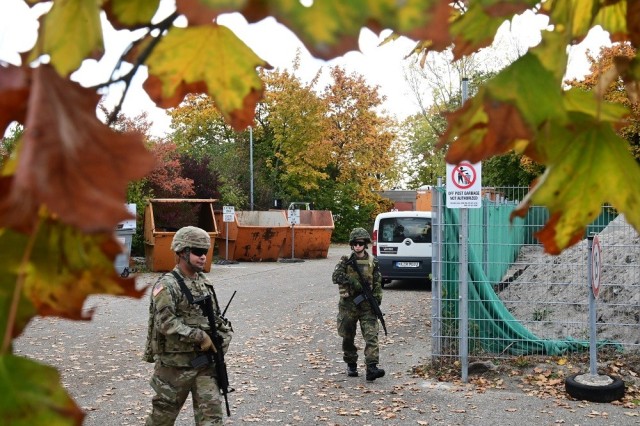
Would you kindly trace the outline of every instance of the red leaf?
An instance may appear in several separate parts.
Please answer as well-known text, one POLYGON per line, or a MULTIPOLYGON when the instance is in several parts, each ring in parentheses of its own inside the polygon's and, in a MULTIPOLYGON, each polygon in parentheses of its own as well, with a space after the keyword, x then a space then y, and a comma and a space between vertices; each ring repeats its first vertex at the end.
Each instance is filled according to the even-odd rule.
POLYGON ((42 66, 32 71, 32 82, 22 147, 19 153, 19 164, 7 191, 0 194, 0 222, 5 226, 23 230, 30 229, 35 222, 38 206, 45 205, 52 214, 64 223, 74 226, 86 232, 112 231, 119 222, 130 217, 125 207, 126 188, 129 181, 141 178, 153 168, 153 158, 144 146, 142 136, 135 133, 117 133, 97 119, 96 112, 98 97, 94 92, 62 78, 50 66, 42 66))
POLYGON ((24 123, 27 108, 27 104, 29 93, 29 80, 30 74, 29 70, 13 66, 7 67, 0 67, 0 130, 3 132, 9 124, 14 121, 24 123))

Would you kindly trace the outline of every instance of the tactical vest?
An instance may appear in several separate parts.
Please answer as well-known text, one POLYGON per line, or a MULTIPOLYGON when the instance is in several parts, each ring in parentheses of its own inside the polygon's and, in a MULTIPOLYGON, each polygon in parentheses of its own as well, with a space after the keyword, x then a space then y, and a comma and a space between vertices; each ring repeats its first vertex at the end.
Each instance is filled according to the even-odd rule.
MULTIPOLYGON (((372 285, 373 281, 373 256, 369 254, 367 259, 357 259, 357 263, 359 268, 362 273, 363 277, 372 285)), ((346 270, 346 274, 350 277, 352 277, 359 281, 359 277, 357 272, 352 266, 348 266, 346 270)))
MULTIPOLYGON (((155 326, 155 307, 153 301, 153 296, 151 293, 150 298, 147 340, 143 360, 150 362, 155 362, 154 355, 161 354, 193 354, 195 350, 192 342, 186 342, 182 341, 181 336, 177 334, 164 335, 157 330, 155 326)), ((173 300, 177 302, 176 311, 176 315, 180 317, 185 324, 193 328, 197 328, 208 331, 209 327, 207 319, 202 313, 201 309, 196 305, 192 304, 181 290, 175 277, 172 284, 165 286, 165 291, 169 291, 173 300)), ((207 291, 215 297, 215 292, 205 284, 207 291)), ((215 300, 214 309, 219 310, 217 300, 215 300)), ((161 279, 165 276, 171 274, 165 274, 161 279)))

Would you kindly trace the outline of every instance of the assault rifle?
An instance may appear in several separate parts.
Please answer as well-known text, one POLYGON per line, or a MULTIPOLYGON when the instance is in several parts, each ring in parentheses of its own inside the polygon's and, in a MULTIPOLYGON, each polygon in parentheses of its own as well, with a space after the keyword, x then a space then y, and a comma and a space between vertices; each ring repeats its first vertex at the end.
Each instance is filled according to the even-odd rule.
MULTIPOLYGON (((229 388, 229 382, 226 363, 225 362, 222 344, 223 340, 217 330, 215 322, 215 315, 212 302, 211 295, 207 294, 194 300, 193 303, 199 306, 207 318, 210 329, 210 336, 216 351, 209 351, 200 355, 191 361, 192 368, 200 368, 214 362, 216 374, 216 380, 221 393, 225 401, 227 416, 230 416, 230 409, 228 399, 228 394, 234 390, 229 388)), ((224 315, 235 294, 235 291, 221 316, 225 320, 224 315)))
POLYGON ((383 313, 382 312, 376 299, 373 295, 371 287, 368 281, 364 277, 358 265, 357 260, 354 255, 346 264, 351 265, 357 273, 363 288, 363 293, 359 295, 354 299, 354 302, 357 306, 365 300, 368 301, 375 315, 380 322, 384 330, 385 336, 388 334, 387 331, 383 313))

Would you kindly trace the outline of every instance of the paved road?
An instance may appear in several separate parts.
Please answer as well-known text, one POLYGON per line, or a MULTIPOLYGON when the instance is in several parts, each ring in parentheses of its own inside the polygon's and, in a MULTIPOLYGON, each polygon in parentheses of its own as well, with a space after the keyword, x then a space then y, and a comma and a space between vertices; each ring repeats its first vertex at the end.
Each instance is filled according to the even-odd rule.
MULTIPOLYGON (((383 306, 390 336, 381 336, 381 367, 386 369, 388 376, 368 384, 363 377, 351 378, 345 376, 339 338, 335 330, 338 293, 331 281, 331 273, 340 256, 349 252, 348 246, 331 246, 328 258, 297 263, 271 262, 213 266, 210 276, 216 287, 220 303, 224 304, 237 291, 227 315, 232 321, 236 332, 228 354, 230 380, 236 391, 229 395, 232 416, 226 419, 227 424, 272 423, 299 425, 374 425, 383 423, 409 425, 518 425, 525 421, 530 425, 625 425, 640 424, 639 412, 612 405, 537 398, 520 392, 493 390, 481 392, 473 387, 427 381, 412 374, 412 367, 428 362, 430 351, 429 322, 431 293, 419 284, 407 282, 393 282, 385 288, 383 306)), ((84 424, 90 426, 141 425, 150 406, 151 390, 147 383, 153 366, 140 360, 146 335, 148 300, 93 296, 87 302, 87 308, 96 307, 93 321, 84 323, 50 319, 35 319, 13 346, 16 352, 55 366, 61 371, 62 381, 77 402, 87 413, 84 424)), ((193 425, 190 399, 178 419, 177 425, 193 425)), ((141 274, 138 285, 151 284, 160 274, 141 274)))

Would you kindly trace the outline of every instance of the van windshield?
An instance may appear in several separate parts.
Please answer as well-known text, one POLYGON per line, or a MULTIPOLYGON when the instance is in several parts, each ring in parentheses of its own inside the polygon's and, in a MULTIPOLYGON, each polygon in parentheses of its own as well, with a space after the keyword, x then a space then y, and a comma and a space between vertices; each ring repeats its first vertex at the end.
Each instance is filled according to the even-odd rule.
POLYGON ((417 243, 431 243, 432 239, 431 232, 431 219, 423 217, 394 217, 380 220, 379 229, 379 242, 387 243, 394 242, 401 242, 408 238, 417 243))

